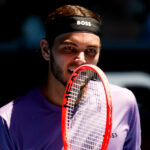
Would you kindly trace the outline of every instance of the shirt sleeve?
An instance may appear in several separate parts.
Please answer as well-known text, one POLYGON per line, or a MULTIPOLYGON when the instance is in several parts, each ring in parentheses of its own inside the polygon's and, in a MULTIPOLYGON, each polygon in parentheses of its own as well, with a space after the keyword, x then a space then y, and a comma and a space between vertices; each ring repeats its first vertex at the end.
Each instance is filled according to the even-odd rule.
POLYGON ((132 106, 130 111, 129 126, 129 131, 128 133, 125 141, 123 150, 141 150, 141 132, 140 117, 138 107, 135 96, 134 96, 131 91, 131 97, 133 97, 134 101, 133 100, 132 106))
POLYGON ((0 118, 0 150, 15 150, 13 143, 9 134, 9 132, 7 124, 5 120, 1 117, 0 118))

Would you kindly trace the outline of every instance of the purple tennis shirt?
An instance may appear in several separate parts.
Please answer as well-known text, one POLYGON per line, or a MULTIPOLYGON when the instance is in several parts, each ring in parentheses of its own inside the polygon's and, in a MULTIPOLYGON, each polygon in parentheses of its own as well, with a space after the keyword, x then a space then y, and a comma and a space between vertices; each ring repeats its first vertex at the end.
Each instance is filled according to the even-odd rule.
MULTIPOLYGON (((61 108, 54 105, 47 101, 41 92, 40 87, 38 87, 33 89, 25 95, 14 100, 9 103, 1 108, 0 109, 0 150, 61 150, 63 149, 61 129, 61 108)), ((113 120, 111 138, 109 143, 108 150, 140 150, 141 142, 141 134, 140 119, 137 104, 135 97, 132 92, 125 88, 122 88, 111 84, 112 99, 113 109, 113 120)))

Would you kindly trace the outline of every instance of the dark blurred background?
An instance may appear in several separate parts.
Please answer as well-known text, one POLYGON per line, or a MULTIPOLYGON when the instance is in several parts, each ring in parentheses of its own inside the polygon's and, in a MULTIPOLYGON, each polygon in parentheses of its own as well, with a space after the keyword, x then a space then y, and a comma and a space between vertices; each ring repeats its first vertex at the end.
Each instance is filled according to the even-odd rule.
POLYGON ((44 28, 44 22, 49 12, 61 5, 69 3, 78 4, 87 7, 100 14, 103 19, 103 27, 102 50, 100 60, 98 65, 106 72, 110 81, 111 82, 131 89, 136 96, 140 112, 142 131, 142 150, 149 150, 150 137, 149 122, 150 112, 149 103, 150 99, 148 95, 150 94, 150 69, 149 65, 150 63, 149 59, 150 55, 150 0, 67 0, 59 0, 51 1, 41 0, 37 1, 33 0, 0 0, 0 107, 5 104, 28 91, 30 89, 41 83, 45 78, 47 68, 46 64, 42 58, 40 52, 40 39, 43 38, 45 33, 44 28))

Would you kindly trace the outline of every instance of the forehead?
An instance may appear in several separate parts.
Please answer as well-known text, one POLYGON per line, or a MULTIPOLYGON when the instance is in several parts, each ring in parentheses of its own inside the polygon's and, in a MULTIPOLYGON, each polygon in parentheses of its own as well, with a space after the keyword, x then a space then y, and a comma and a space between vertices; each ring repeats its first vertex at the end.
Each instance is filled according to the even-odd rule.
POLYGON ((101 42, 100 43, 100 39, 99 36, 96 35, 92 33, 82 32, 72 32, 70 33, 65 33, 58 36, 56 38, 54 43, 60 44, 64 42, 70 41, 71 42, 75 42, 77 44, 83 44, 94 45, 99 47, 101 42))

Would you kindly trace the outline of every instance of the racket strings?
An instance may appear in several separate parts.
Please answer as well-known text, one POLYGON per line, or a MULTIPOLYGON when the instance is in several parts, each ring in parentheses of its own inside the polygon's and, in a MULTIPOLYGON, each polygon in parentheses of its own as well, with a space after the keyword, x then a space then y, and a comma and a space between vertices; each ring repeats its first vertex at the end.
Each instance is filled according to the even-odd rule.
POLYGON ((70 149, 72 150, 87 149, 100 149, 101 147, 104 135, 105 128, 106 122, 106 103, 104 91, 103 86, 101 86, 99 76, 91 70, 87 70, 86 72, 81 72, 77 77, 74 82, 72 86, 72 89, 70 93, 70 98, 69 105, 67 113, 67 120, 66 124, 69 132, 68 133, 68 138, 70 145, 70 149), (100 90, 97 89, 102 89, 100 90))

